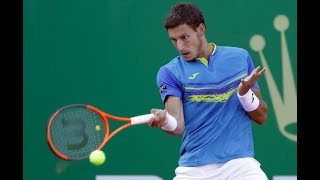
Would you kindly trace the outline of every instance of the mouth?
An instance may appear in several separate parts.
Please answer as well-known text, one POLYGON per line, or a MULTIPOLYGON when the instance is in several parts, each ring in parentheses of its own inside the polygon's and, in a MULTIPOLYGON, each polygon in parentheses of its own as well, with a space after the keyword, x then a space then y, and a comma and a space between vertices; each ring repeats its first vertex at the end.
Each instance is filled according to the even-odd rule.
POLYGON ((190 54, 190 52, 185 52, 187 53, 181 53, 184 57, 188 57, 190 54))

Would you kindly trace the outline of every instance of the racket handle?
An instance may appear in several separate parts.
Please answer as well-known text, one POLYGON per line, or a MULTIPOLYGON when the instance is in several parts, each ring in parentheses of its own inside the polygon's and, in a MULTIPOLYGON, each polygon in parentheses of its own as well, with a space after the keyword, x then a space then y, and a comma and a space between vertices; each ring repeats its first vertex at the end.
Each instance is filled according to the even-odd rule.
POLYGON ((134 125, 147 123, 150 119, 150 118, 154 117, 154 114, 144 114, 146 115, 141 115, 129 118, 131 119, 131 124, 134 125))

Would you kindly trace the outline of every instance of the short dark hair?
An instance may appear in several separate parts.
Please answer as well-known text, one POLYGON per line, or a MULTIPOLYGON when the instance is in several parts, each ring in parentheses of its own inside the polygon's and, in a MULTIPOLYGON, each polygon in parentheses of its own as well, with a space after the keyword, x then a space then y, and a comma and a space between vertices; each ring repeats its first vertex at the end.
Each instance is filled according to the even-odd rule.
POLYGON ((198 7, 194 4, 190 3, 177 3, 172 7, 165 20, 163 25, 166 30, 170 29, 168 28, 173 28, 180 25, 185 24, 186 24, 190 26, 195 30, 202 22, 205 26, 205 21, 202 13, 198 7))

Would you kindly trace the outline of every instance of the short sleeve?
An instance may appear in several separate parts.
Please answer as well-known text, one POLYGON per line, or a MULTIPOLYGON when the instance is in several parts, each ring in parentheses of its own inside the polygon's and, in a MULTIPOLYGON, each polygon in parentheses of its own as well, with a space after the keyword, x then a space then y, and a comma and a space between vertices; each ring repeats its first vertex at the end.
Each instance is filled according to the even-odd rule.
POLYGON ((158 72, 157 75, 157 85, 159 89, 159 92, 161 96, 163 103, 165 103, 166 97, 170 95, 178 97, 181 99, 182 99, 181 83, 180 83, 174 75, 169 69, 165 67, 161 67, 158 72))

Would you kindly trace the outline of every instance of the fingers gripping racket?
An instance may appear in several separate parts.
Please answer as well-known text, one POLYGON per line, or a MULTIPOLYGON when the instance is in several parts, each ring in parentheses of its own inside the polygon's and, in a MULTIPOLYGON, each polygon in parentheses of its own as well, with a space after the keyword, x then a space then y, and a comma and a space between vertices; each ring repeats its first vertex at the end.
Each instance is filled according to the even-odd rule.
POLYGON ((82 160, 88 158, 92 151, 100 149, 118 132, 130 126, 146 123, 154 114, 148 114, 136 116, 131 118, 114 116, 104 112, 90 105, 78 104, 72 104, 58 109, 50 118, 47 125, 47 141, 52 151, 59 157, 65 160, 82 160), (109 126, 108 119, 110 119, 127 122, 125 124, 119 127, 109 134, 109 126))

